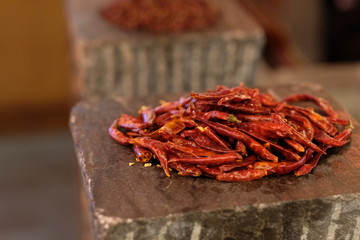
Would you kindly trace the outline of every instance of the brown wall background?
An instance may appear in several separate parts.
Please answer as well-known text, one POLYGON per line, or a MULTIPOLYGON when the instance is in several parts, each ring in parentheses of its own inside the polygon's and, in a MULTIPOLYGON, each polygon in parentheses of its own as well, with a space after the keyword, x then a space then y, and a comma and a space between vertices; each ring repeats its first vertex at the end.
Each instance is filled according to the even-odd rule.
POLYGON ((12 0, 10 1, 0 1, 0 77, 1 83, 0 106, 0 110, 33 107, 46 107, 50 105, 63 105, 68 102, 70 97, 68 45, 68 38, 63 7, 64 3, 60 0, 12 0))

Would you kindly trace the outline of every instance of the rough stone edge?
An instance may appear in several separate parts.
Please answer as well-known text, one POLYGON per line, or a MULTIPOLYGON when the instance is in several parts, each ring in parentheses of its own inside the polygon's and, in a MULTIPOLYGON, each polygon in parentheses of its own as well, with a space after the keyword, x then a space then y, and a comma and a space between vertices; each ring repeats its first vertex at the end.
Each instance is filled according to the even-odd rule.
MULTIPOLYGON (((96 239, 129 239, 127 240, 135 239, 135 232, 131 231, 131 229, 144 224, 150 224, 156 222, 166 222, 155 234, 156 238, 150 238, 153 239, 169 239, 164 237, 168 226, 175 223, 180 220, 189 217, 194 214, 200 214, 203 219, 209 217, 214 214, 225 212, 225 213, 230 212, 237 214, 240 214, 251 209, 256 209, 258 213, 271 209, 279 209, 286 204, 296 202, 304 204, 308 204, 315 199, 302 199, 304 200, 292 201, 286 201, 264 204, 256 204, 236 207, 232 209, 221 209, 203 212, 199 213, 195 212, 171 214, 164 217, 129 219, 124 219, 117 217, 103 215, 103 209, 98 209, 94 214, 94 225, 96 228, 96 239), (130 229, 127 233, 122 235, 118 233, 123 229, 130 229)), ((356 201, 355 205, 360 205, 360 193, 352 193, 354 194, 339 195, 335 195, 318 199, 323 203, 331 204, 333 211, 329 217, 331 221, 330 221, 326 232, 321 232, 317 233, 332 240, 336 233, 337 227, 336 223, 339 219, 341 214, 338 203, 346 204, 351 201, 356 201)), ((200 235, 201 229, 201 222, 195 221, 191 223, 193 226, 191 234, 191 239, 201 239, 200 235)), ((352 239, 356 239, 360 233, 356 228, 360 228, 360 212, 355 216, 356 226, 354 232, 352 235, 352 239)), ((313 230, 303 226, 303 232, 299 239, 308 239, 308 235, 311 230, 313 230)), ((253 232, 253 238, 257 235, 262 235, 261 231, 265 229, 267 223, 265 222, 259 232, 253 232)), ((277 219, 283 226, 282 219, 277 219)), ((145 240, 148 236, 143 236, 145 240)), ((319 219, 320 221, 325 219, 319 219)))

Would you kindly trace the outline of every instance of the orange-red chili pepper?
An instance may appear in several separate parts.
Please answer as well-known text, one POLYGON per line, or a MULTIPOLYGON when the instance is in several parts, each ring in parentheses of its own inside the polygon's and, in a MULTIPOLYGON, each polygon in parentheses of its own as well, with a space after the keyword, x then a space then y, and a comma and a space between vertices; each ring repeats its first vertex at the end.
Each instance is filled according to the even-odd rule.
POLYGON ((204 176, 215 178, 220 181, 246 181, 256 179, 273 174, 281 175, 293 172, 298 176, 309 173, 318 163, 322 155, 331 147, 343 146, 348 142, 352 132, 350 121, 341 119, 326 101, 315 97, 304 95, 294 95, 285 101, 277 101, 271 95, 260 93, 258 89, 251 89, 241 85, 234 88, 230 88, 223 86, 217 86, 215 90, 202 93, 192 93, 192 97, 182 98, 177 101, 164 103, 156 107, 141 107, 137 118, 124 114, 113 122, 108 130, 111 137, 116 141, 125 145, 132 144, 135 155, 140 162, 159 161, 166 175, 170 176, 170 168, 176 171, 183 176, 191 176, 195 177, 204 176), (290 105, 295 100, 301 100, 312 101, 323 110, 319 113, 311 108, 307 108, 290 105))

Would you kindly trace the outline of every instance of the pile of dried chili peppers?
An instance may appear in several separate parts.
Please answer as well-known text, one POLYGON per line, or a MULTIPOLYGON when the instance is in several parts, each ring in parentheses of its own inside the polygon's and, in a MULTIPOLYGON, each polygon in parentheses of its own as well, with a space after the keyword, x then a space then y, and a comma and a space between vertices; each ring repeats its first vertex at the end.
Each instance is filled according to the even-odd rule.
POLYGON ((215 90, 202 93, 191 93, 190 97, 171 102, 165 102, 154 108, 147 106, 142 106, 137 117, 124 114, 113 122, 109 129, 110 136, 118 142, 125 145, 132 145, 137 161, 144 163, 159 161, 166 175, 170 177, 170 170, 177 170, 179 175, 197 177, 202 175, 215 178, 220 181, 245 181, 262 178, 267 175, 280 175, 292 172, 297 176, 309 173, 317 164, 321 156, 325 154, 328 148, 342 146, 348 142, 352 132, 350 121, 339 118, 338 114, 326 100, 306 94, 298 94, 290 96, 281 101, 276 101, 272 95, 241 85, 233 88, 218 86, 215 90), (313 107, 301 107, 290 104, 299 101, 310 101, 318 107, 316 112, 313 107))
POLYGON ((205 29, 213 25, 218 21, 219 15, 219 9, 214 6, 205 0, 118 0, 101 9, 101 15, 107 20, 113 24, 127 30, 138 30, 159 33, 168 33, 181 32, 205 29))

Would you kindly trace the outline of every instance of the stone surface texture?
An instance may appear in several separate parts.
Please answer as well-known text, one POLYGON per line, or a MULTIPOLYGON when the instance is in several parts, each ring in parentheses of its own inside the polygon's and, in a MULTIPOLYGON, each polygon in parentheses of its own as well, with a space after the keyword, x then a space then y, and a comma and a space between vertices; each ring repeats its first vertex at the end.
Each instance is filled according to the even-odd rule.
POLYGON ((241 81, 250 85, 253 81, 254 73, 264 41, 263 31, 235 0, 222 1, 218 0, 210 0, 220 8, 222 13, 219 23, 206 31, 175 34, 148 34, 140 32, 123 31, 102 19, 99 13, 100 9, 112 0, 69 0, 67 5, 69 24, 73 48, 74 62, 76 69, 77 88, 82 98, 118 96, 146 96, 155 94, 176 93, 192 90, 197 91, 212 88, 217 84, 236 85, 241 81))
MULTIPOLYGON (((199 178, 184 177, 174 174, 170 178, 165 176, 162 170, 156 166, 146 168, 138 163, 130 167, 128 162, 135 162, 134 156, 130 148, 116 143, 107 135, 107 129, 111 122, 122 113, 135 114, 141 105, 149 104, 154 106, 158 104, 159 97, 135 98, 117 98, 103 100, 89 100, 78 103, 71 112, 70 123, 88 201, 95 239, 236 239, 360 239, 360 135, 359 124, 354 120, 355 129, 350 143, 343 147, 329 150, 327 155, 321 159, 319 165, 308 175, 297 177, 291 174, 282 176, 270 176, 255 181, 226 183, 203 177, 199 178)), ((264 89, 277 96, 283 97, 293 93, 304 92, 327 98, 337 109, 341 108, 323 90, 319 85, 302 83, 295 85, 281 85, 264 89)), ((161 96, 162 100, 175 100, 177 96, 161 96)))

